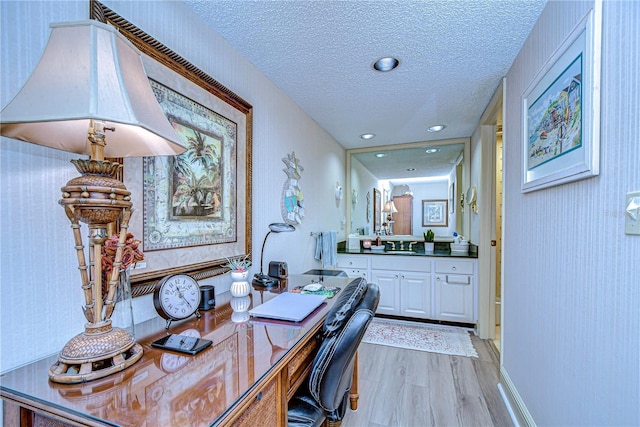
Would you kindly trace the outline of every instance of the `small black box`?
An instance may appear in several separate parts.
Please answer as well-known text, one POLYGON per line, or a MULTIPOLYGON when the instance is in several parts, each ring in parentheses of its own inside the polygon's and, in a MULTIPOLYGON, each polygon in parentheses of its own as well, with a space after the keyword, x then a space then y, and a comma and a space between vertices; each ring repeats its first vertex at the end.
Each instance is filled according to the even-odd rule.
POLYGON ((286 262, 278 261, 271 261, 269 264, 269 276, 281 279, 288 277, 288 267, 286 262))
POLYGON ((201 299, 199 306, 199 310, 209 310, 215 308, 215 290, 214 286, 210 285, 205 285, 200 287, 201 299))

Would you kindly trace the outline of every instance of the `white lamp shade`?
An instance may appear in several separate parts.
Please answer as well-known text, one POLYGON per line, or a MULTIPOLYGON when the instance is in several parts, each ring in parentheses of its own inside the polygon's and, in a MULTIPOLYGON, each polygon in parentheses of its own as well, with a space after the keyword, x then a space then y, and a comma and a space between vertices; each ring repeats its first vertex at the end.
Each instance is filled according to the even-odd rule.
POLYGON ((383 211, 383 212, 388 213, 397 213, 398 211, 393 202, 394 201, 387 201, 385 204, 383 211))
POLYGON ((184 144, 165 116, 150 87, 139 51, 112 26, 91 20, 78 22, 51 24, 51 33, 44 52, 35 70, 17 95, 0 113, 0 135, 78 154, 90 154, 91 150, 87 135, 91 119, 104 121, 106 127, 116 127, 115 132, 108 132, 104 156, 111 157, 149 156, 179 154, 185 150, 184 144))

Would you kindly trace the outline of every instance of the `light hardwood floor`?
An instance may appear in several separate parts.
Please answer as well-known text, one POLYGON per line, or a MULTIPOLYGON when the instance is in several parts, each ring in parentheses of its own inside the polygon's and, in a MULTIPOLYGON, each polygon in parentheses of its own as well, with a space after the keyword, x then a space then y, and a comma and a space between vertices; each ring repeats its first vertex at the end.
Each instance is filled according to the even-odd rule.
POLYGON ((482 340, 472 334, 472 341, 480 358, 453 356, 365 343, 359 347, 359 407, 357 411, 348 411, 342 423, 342 427, 369 427, 392 426, 396 427, 459 426, 514 426, 497 388, 499 376, 499 356, 488 340, 482 340))

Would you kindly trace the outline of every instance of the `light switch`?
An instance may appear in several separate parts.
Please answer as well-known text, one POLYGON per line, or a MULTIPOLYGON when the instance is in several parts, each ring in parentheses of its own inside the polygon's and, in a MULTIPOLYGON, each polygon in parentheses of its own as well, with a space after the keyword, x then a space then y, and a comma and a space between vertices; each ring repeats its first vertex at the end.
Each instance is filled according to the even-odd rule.
POLYGON ((635 192, 631 192, 626 195, 625 208, 625 233, 631 235, 640 235, 640 191, 635 192))

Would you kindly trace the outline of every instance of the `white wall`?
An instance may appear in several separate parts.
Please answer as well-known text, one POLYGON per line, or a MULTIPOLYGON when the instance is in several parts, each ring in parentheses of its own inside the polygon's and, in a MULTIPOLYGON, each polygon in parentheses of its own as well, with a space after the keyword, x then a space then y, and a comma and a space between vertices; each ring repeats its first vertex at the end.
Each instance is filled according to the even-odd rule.
MULTIPOLYGON (((106 5, 197 66, 250 103, 254 109, 253 134, 253 252, 259 263, 259 251, 269 223, 282 221, 280 210, 280 195, 285 179, 281 158, 294 151, 304 169, 300 183, 305 197, 306 217, 294 233, 286 233, 270 236, 265 252, 265 265, 270 260, 288 261, 290 273, 296 274, 321 265, 312 258, 315 242, 309 232, 331 229, 339 230, 339 238, 345 238, 340 221, 345 215, 344 199, 337 207, 335 200, 335 182, 345 182, 343 149, 279 89, 233 49, 216 33, 205 27, 181 2, 150 2, 106 1, 106 5)), ((0 317, 1 327, 0 373, 59 351, 70 338, 83 330, 84 319, 81 313, 82 296, 69 223, 58 203, 61 186, 78 173, 68 161, 75 156, 2 137, 0 149, 1 250, 0 279, 0 317)), ((1 24, 1 103, 4 107, 19 89, 35 67, 48 36, 50 22, 88 19, 88 1, 39 1, 25 2, 4 0, 0 2, 1 24)), ((149 295, 135 300, 136 321, 155 315, 149 295)), ((228 289, 230 278, 224 276, 209 280, 220 293, 228 289)), ((141 201, 134 201, 134 206, 141 206, 141 201)))
POLYGON ((624 200, 627 192, 640 190, 640 119, 640 26, 640 2, 604 1, 601 121, 600 176, 526 194, 521 193, 521 95, 536 73, 591 6, 592 2, 562 2, 550 1, 507 75, 507 93, 504 123, 504 253, 502 367, 537 425, 605 425, 609 426, 640 425, 640 332, 640 236, 624 235, 624 200))

